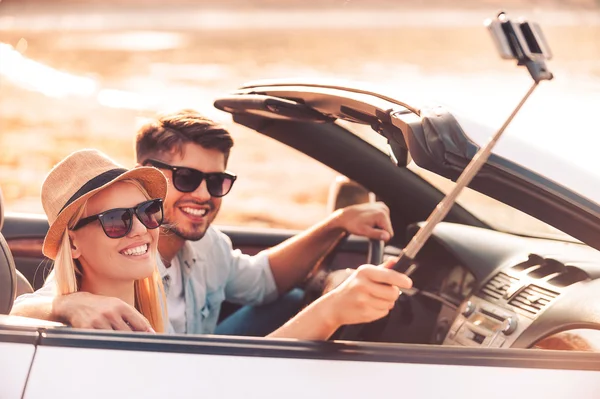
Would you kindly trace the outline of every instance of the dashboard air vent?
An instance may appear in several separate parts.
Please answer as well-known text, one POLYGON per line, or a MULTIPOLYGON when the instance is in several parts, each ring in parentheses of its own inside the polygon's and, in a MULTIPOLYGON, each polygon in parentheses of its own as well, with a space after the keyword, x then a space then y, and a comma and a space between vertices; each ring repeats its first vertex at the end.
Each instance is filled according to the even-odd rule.
POLYGON ((569 265, 564 268, 561 273, 548 280, 549 284, 559 287, 566 287, 575 283, 589 279, 591 278, 586 272, 579 268, 574 266, 569 265))
POLYGON ((519 281, 517 278, 508 275, 504 273, 500 272, 495 276, 483 287, 481 291, 481 295, 486 298, 493 300, 497 300, 503 297, 504 295, 513 284, 519 281))
POLYGON ((555 298, 559 295, 559 293, 531 284, 518 293, 514 298, 510 300, 509 304, 522 310, 530 315, 534 315, 541 311, 546 306, 555 298))

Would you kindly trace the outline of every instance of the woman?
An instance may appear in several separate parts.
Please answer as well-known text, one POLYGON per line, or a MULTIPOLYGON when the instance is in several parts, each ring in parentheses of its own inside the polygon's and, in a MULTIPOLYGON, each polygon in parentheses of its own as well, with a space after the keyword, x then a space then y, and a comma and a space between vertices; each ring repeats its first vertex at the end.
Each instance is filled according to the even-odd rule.
MULTIPOLYGON (((163 313, 164 293, 156 264, 159 229, 163 219, 162 201, 166 195, 167 183, 163 174, 155 168, 144 167, 128 170, 122 167, 97 150, 82 150, 71 154, 52 169, 44 181, 42 188, 42 202, 50 227, 43 244, 43 254, 53 260, 57 295, 65 295, 78 291, 83 291, 98 295, 117 297, 135 308, 147 318, 155 332, 164 332, 168 323, 163 313)), ((119 320, 111 328, 122 329, 124 320, 119 320)))

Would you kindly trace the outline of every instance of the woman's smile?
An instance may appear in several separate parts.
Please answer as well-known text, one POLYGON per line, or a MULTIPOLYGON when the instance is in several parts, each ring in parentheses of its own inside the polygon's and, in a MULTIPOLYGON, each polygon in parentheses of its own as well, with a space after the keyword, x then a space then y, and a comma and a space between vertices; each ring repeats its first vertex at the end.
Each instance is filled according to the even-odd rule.
POLYGON ((148 252, 149 247, 149 243, 138 243, 131 245, 124 249, 118 252, 122 255, 130 257, 140 257, 147 254, 148 252))

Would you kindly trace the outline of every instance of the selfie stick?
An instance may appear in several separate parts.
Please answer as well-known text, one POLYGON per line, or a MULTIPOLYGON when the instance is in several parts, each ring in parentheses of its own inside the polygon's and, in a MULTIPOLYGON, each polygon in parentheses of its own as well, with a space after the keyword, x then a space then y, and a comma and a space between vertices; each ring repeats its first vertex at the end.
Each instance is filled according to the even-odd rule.
POLYGON ((544 61, 551 58, 551 55, 538 25, 527 22, 511 22, 502 11, 494 20, 486 20, 485 24, 492 35, 502 57, 518 60, 517 65, 525 65, 534 80, 533 84, 502 126, 486 145, 478 151, 457 180, 453 189, 444 197, 405 248, 401 252, 398 260, 391 268, 400 272, 410 274, 409 270, 413 264, 415 257, 431 235, 436 225, 444 219, 455 202, 459 194, 471 181, 488 159, 495 145, 508 126, 538 85, 541 80, 550 80, 554 77, 548 70, 544 61))

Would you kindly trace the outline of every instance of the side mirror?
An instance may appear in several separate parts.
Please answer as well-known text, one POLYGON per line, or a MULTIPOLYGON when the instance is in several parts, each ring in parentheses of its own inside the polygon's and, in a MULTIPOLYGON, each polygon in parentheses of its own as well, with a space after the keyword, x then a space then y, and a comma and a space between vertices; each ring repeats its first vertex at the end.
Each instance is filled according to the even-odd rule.
POLYGON ((358 183, 351 180, 344 176, 338 176, 330 186, 327 204, 327 209, 329 213, 331 213, 338 209, 351 205, 371 202, 375 202, 375 195, 358 183))

